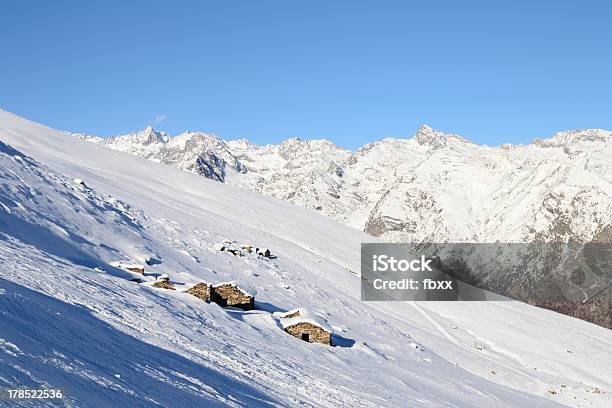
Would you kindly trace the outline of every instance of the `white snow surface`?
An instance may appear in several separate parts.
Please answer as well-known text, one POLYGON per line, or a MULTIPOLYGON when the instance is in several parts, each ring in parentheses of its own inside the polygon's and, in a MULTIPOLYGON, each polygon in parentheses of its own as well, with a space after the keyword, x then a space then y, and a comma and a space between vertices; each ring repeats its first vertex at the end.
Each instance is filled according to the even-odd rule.
MULTIPOLYGON (((311 211, 154 162, 104 148, 0 110, 0 216, 0 389, 22 386, 64 389, 66 406, 83 407, 151 406, 474 407, 612 406, 612 336, 609 330, 572 318, 516 302, 433 303, 360 302, 360 243, 378 240, 311 211), (258 288, 255 311, 226 310, 182 292, 197 282, 234 281, 258 288), (302 307, 333 328, 335 348, 305 343, 283 332, 272 313, 302 307), (135 275, 108 264, 118 258, 140 262, 155 258, 144 272, 146 281, 167 273, 177 290, 159 289, 129 281, 135 275), (240 258, 214 249, 225 237, 270 248, 278 259, 262 259, 252 253, 240 258), (72 182, 81 177, 86 186, 72 182)), ((38 401, 23 406, 46 406, 38 401)))

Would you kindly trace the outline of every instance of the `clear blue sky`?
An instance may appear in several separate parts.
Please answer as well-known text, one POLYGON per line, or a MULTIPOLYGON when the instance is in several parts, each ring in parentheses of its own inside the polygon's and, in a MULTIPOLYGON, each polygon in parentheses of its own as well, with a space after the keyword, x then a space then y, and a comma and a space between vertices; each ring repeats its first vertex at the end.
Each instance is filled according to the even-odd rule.
POLYGON ((600 127, 612 130, 612 1, 338 1, 46 1, 0 1, 0 107, 56 128, 107 136, 133 131, 151 125, 174 134, 190 129, 214 132, 227 139, 247 137, 257 143, 274 143, 288 137, 327 138, 350 149, 383 137, 410 137, 420 124, 463 135, 478 143, 524 142, 568 128, 600 127))

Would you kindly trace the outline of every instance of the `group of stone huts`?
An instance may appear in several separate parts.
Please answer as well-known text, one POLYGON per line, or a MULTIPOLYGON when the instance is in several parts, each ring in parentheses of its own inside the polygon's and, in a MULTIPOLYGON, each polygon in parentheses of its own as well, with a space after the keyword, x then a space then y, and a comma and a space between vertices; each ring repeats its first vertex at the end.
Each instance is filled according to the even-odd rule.
POLYGON ((230 240, 226 240, 221 244, 217 245, 215 248, 222 252, 227 252, 239 257, 245 256, 245 253, 255 254, 259 257, 273 259, 277 256, 272 255, 269 249, 256 247, 251 244, 239 244, 235 241, 230 240))
MULTIPOLYGON (((246 311, 255 309, 255 291, 247 288, 234 281, 215 283, 199 282, 184 292, 206 301, 215 303, 222 307, 229 307, 238 308, 246 311)), ((331 338, 332 328, 320 321, 306 310, 301 308, 285 312, 276 312, 272 314, 277 320, 284 331, 299 339, 311 343, 318 343, 332 346, 331 338)), ((158 277, 151 286, 162 289, 176 290, 174 286, 167 275, 163 274, 158 277)), ((144 275, 144 265, 115 263, 117 266, 130 271, 144 275)))
MULTIPOLYGON (((332 345, 331 337, 332 329, 326 324, 321 322, 312 315, 306 309, 295 309, 284 313, 276 312, 273 315, 279 322, 284 331, 299 339, 303 340, 310 343, 316 343, 332 345)), ((216 303, 223 307, 234 307, 246 310, 253 310, 255 307, 255 292, 242 287, 234 281, 229 282, 223 282, 212 285, 205 282, 201 282, 191 287, 185 292, 204 300, 216 303)))

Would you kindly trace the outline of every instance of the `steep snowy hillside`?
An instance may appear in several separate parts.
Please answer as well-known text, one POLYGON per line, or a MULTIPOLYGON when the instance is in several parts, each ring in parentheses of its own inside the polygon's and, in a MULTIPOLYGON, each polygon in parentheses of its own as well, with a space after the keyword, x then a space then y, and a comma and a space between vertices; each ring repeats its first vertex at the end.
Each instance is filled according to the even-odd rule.
MULTIPOLYGON (((149 129, 135 134, 106 139, 84 136, 79 137, 108 147, 191 171, 211 179, 270 195, 319 212, 384 240, 394 242, 487 242, 612 243, 612 133, 601 130, 564 131, 546 140, 538 139, 529 145, 478 146, 456 135, 447 135, 423 125, 411 140, 387 139, 364 146, 355 153, 342 149, 325 140, 309 141, 290 139, 279 145, 257 146, 243 140, 226 142, 213 135, 187 132, 173 139, 149 129)), ((612 302, 584 306, 581 302, 597 293, 599 298, 612 299, 612 275, 597 276, 598 283, 575 288, 568 287, 568 272, 551 275, 552 283, 544 282, 539 271, 521 275, 511 275, 512 266, 506 265, 489 276, 484 285, 508 296, 578 317, 612 328, 612 302), (538 281, 544 286, 566 294, 561 298, 544 299, 538 281)), ((571 265, 560 265, 559 270, 571 271, 571 265)))
POLYGON ((299 207, 88 143, 0 110, 0 192, 0 389, 21 386, 63 388, 70 406, 371 406, 482 407, 609 406, 612 402, 612 331, 521 303, 366 303, 359 301, 359 244, 377 239, 299 207), (247 312, 225 310, 182 292, 200 280, 215 282, 234 280, 257 289, 256 310, 247 312), (271 312, 287 310, 302 306, 333 328, 336 347, 309 344, 284 333, 271 312), (237 257, 215 249, 225 238, 269 248, 278 258, 237 257), (120 261, 147 264, 145 277, 110 266, 120 261), (157 289, 151 285, 159 274, 167 274, 177 290, 157 289))

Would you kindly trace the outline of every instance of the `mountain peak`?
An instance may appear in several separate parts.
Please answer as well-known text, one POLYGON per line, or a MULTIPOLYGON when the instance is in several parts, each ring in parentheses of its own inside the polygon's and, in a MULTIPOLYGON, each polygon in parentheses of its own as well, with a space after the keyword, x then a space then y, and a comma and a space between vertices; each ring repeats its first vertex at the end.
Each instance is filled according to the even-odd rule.
POLYGON ((167 143, 168 137, 165 133, 160 131, 156 131, 152 126, 148 126, 142 131, 137 133, 136 138, 140 141, 146 144, 157 143, 167 143))
POLYGON ((422 124, 417 130, 417 134, 419 132, 435 132, 435 130, 433 128, 426 124, 422 124))
POLYGON ((186 131, 172 138, 174 142, 183 146, 183 148, 188 145, 192 146, 211 145, 215 145, 224 146, 226 145, 225 141, 216 135, 211 133, 206 133, 198 131, 186 131))
POLYGON ((418 128, 414 136, 417 141, 420 145, 429 146, 434 148, 438 148, 446 146, 448 142, 446 134, 436 130, 425 124, 418 128))
POLYGON ((578 129, 576 130, 568 130, 555 133, 553 136, 544 139, 538 138, 534 139, 533 144, 543 147, 559 147, 583 143, 584 142, 607 142, 612 136, 612 132, 601 129, 578 129))

